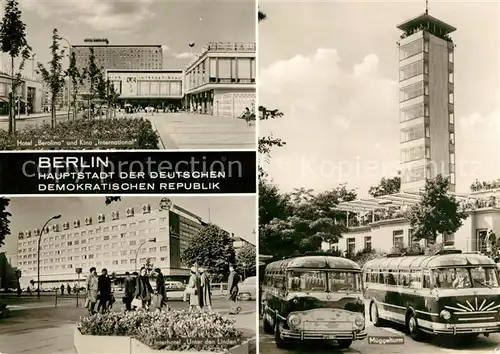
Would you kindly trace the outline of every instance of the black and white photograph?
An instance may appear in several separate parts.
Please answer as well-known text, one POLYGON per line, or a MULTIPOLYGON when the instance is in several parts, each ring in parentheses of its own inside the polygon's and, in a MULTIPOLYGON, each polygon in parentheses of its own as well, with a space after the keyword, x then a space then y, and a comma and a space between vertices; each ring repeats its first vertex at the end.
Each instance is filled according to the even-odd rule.
POLYGON ((1 353, 6 354, 162 353, 219 353, 256 354, 257 281, 256 262, 256 197, 240 196, 201 197, 197 196, 179 197, 96 196, 92 197, 26 197, 0 198, 0 310, 1 353))
POLYGON ((258 13, 259 93, 259 293, 260 297, 259 352, 268 354, 325 352, 366 353, 500 353, 500 287, 498 267, 500 260, 500 124, 499 1, 327 1, 293 2, 261 0, 258 13))
POLYGON ((150 0, 130 1, 108 0, 59 1, 31 0, 27 1, 5 0, 0 3, 0 150, 63 150, 132 149, 139 150, 162 149, 256 149, 255 105, 256 65, 256 0, 224 1, 220 0, 168 1, 150 0))

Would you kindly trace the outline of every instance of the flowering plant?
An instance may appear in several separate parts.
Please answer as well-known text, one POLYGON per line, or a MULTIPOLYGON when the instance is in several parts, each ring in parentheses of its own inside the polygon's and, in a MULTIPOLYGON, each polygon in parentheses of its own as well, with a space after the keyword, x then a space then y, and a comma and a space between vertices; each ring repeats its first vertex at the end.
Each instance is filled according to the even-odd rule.
MULTIPOLYGON (((159 143, 159 138, 157 134, 154 130, 150 121, 142 118, 121 118, 117 119, 100 119, 67 121, 58 123, 54 129, 47 122, 39 126, 28 126, 21 130, 17 131, 15 135, 0 130, 0 150, 10 150, 33 149, 33 147, 16 146, 16 141, 21 140, 26 141, 40 139, 44 140, 79 139, 88 139, 132 141, 133 143, 127 146, 122 147, 122 149, 158 149, 159 143)), ((76 149, 80 150, 91 149, 96 149, 95 145, 87 147, 79 145, 74 147, 65 147, 65 149, 76 149)))
POLYGON ((242 338, 242 332, 234 327, 235 320, 214 312, 192 312, 175 310, 166 312, 161 311, 151 312, 111 312, 81 318, 78 324, 81 334, 86 335, 131 336, 154 349, 161 350, 189 350, 221 352, 241 342, 242 338))

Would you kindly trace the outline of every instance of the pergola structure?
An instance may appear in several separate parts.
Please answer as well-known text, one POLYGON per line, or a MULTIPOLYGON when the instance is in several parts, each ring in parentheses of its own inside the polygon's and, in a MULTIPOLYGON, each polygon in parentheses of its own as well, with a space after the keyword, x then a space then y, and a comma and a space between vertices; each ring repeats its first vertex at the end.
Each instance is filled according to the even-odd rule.
MULTIPOLYGON (((406 192, 401 192, 393 194, 376 197, 366 198, 348 202, 343 202, 334 207, 335 210, 345 211, 359 214, 366 213, 378 210, 388 209, 392 207, 402 207, 406 206, 410 207, 418 203, 421 198, 421 191, 408 191, 406 192)), ((449 192, 459 201, 469 201, 477 199, 478 196, 458 194, 449 192)), ((500 188, 496 193, 500 193, 500 188)), ((484 197, 484 193, 479 196, 484 197)))

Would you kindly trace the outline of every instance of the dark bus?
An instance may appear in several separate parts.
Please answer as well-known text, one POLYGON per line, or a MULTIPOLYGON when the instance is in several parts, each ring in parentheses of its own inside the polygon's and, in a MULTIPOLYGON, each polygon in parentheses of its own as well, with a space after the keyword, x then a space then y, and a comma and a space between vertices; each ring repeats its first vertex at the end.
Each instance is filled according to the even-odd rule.
POLYGON ((412 339, 419 340, 426 334, 454 336, 461 341, 475 340, 479 335, 500 332, 500 290, 496 264, 486 256, 477 254, 463 253, 458 250, 443 250, 435 255, 391 256, 368 261, 363 268, 365 295, 369 300, 370 319, 375 326, 381 326, 385 320, 405 325, 412 339))
POLYGON ((354 262, 345 258, 315 255, 297 257, 274 262, 266 266, 262 287, 262 299, 263 325, 265 333, 273 333, 277 347, 282 348, 286 347, 291 340, 308 340, 335 341, 340 348, 348 348, 354 340, 364 340, 367 336, 365 325, 364 303, 362 298, 361 281, 361 268, 354 262))

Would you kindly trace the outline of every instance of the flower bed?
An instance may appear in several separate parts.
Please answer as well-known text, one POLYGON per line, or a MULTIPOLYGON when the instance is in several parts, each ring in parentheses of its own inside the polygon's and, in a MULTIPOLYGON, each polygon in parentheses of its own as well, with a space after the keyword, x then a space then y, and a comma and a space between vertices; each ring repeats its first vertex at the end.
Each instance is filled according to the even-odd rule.
POLYGON ((235 320, 214 312, 189 312, 185 311, 151 312, 138 311, 140 312, 112 312, 102 315, 97 315, 81 318, 75 331, 74 341, 78 354, 87 354, 100 352, 113 353, 134 353, 179 352, 192 351, 200 353, 244 353, 248 347, 248 343, 243 343, 242 332, 234 327, 235 320))
MULTIPOLYGON (((48 122, 38 126, 29 126, 19 131, 14 135, 4 131, 0 131, 0 150, 39 150, 46 149, 53 150, 62 148, 48 147, 18 146, 17 141, 34 141, 41 139, 46 141, 53 140, 57 141, 64 140, 81 140, 79 139, 109 141, 125 141, 130 143, 118 147, 112 146, 100 146, 101 149, 119 148, 122 149, 159 149, 159 135, 154 131, 150 121, 142 118, 120 118, 118 119, 90 119, 86 120, 82 119, 72 121, 62 122, 56 125, 53 130, 48 122)), ((64 147, 65 150, 80 150, 99 149, 95 146, 83 146, 80 144, 74 147, 70 146, 64 147)))

